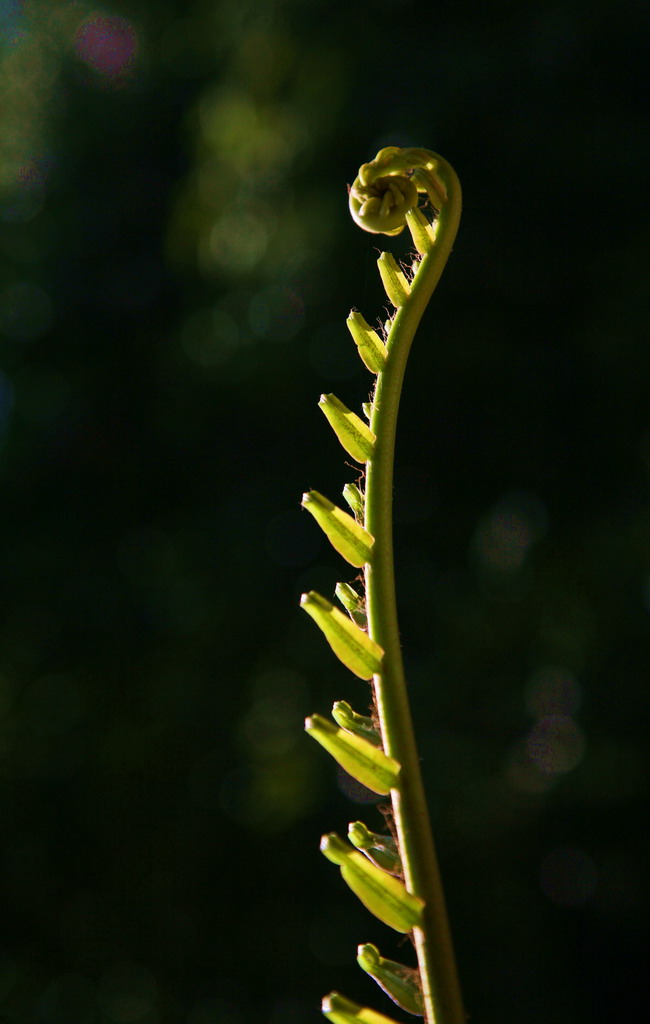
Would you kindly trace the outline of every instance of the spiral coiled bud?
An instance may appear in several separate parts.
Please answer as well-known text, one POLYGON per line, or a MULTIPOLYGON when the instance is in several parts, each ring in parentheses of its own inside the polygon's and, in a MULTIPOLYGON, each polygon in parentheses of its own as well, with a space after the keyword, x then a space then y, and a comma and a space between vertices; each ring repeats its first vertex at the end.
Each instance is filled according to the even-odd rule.
POLYGON ((349 208, 355 223, 366 231, 396 236, 404 229, 408 212, 418 208, 418 193, 427 193, 434 209, 439 210, 447 198, 447 191, 438 173, 443 160, 430 150, 415 148, 384 147, 372 161, 361 165, 357 178, 349 190, 349 208))
POLYGON ((361 175, 351 188, 349 198, 350 212, 355 222, 366 231, 391 235, 398 235, 405 226, 407 212, 417 206, 418 200, 417 187, 410 177, 403 175, 388 175, 379 177, 365 185, 361 183, 361 175))

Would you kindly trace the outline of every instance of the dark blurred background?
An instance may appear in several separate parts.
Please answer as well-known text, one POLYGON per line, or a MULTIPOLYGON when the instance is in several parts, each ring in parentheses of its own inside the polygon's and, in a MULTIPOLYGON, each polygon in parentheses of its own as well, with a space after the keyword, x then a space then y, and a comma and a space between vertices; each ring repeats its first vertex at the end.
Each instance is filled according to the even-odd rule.
POLYGON ((357 818, 381 826, 374 800, 337 777, 333 762, 302 733, 302 718, 343 698, 365 711, 368 689, 340 666, 298 604, 299 592, 353 577, 298 506, 302 491, 314 486, 334 499, 354 476, 315 403, 324 390, 357 409, 371 388, 343 324, 352 305, 373 322, 386 304, 374 265, 378 241, 356 230, 347 216, 345 185, 384 144, 419 145, 439 151, 455 165, 464 187, 464 217, 455 251, 413 349, 403 402, 396 483, 396 556, 405 656, 468 1012, 479 1024, 588 1024, 642 1018, 647 952, 647 732, 650 588, 648 260, 649 6, 645 3, 363 0, 171 0, 92 3, 3 0, 0 4, 0 387, 3 610, 0 647, 1 847, 0 1020, 13 1024, 292 1024, 319 1020, 319 997, 334 988, 392 1015, 393 1007, 353 962, 358 942, 375 941, 385 955, 411 960, 410 949, 362 909, 318 851, 319 835, 357 818))

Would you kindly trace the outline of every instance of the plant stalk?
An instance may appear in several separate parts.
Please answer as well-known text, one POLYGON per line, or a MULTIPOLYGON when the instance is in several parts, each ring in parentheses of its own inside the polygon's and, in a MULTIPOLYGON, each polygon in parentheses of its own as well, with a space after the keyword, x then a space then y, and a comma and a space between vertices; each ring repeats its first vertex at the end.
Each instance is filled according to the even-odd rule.
POLYGON ((378 376, 370 426, 377 439, 372 459, 367 464, 365 495, 365 527, 374 538, 373 558, 365 570, 369 636, 385 650, 381 673, 372 679, 385 752, 401 764, 400 785, 390 793, 407 889, 425 901, 422 925, 413 931, 423 989, 426 1024, 465 1024, 466 1016, 463 1006, 446 906, 422 779, 402 660, 397 615, 393 554, 392 519, 393 472, 398 409, 407 360, 414 334, 443 270, 454 241, 460 217, 461 193, 458 178, 446 161, 440 160, 439 176, 447 187, 447 199, 440 210, 434 247, 423 257, 412 284, 410 296, 395 316, 388 339, 388 356, 385 368, 378 376))

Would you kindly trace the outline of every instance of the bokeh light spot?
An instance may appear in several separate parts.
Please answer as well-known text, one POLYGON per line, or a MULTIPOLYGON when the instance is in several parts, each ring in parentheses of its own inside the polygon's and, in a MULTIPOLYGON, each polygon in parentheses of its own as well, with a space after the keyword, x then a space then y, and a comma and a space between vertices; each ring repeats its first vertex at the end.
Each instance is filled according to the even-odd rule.
POLYGON ((0 221, 10 224, 22 224, 27 223, 35 218, 43 208, 45 197, 45 189, 36 185, 25 187, 19 176, 16 183, 20 186, 18 191, 11 194, 0 206, 0 221))
POLYGON ((19 169, 17 175, 17 180, 20 185, 26 188, 33 189, 38 189, 45 185, 48 175, 50 161, 42 156, 29 158, 19 169))
POLYGON ((266 208, 259 204, 241 204, 228 208, 212 227, 209 239, 209 249, 211 257, 223 270, 240 271, 250 270, 258 264, 266 253, 269 238, 270 226, 266 208))
POLYGON ((565 847, 559 847, 550 852, 542 862, 540 873, 540 883, 545 895, 553 902, 561 906, 576 907, 588 901, 596 888, 597 872, 593 860, 583 850, 565 847))
POLYGON ((551 715, 540 720, 529 733, 526 740, 526 748, 530 759, 541 772, 551 775, 566 773, 577 766, 584 754, 585 743, 582 731, 569 716, 551 715))
POLYGON ((284 700, 274 695, 255 701, 241 723, 240 734, 245 741, 248 748, 264 756, 282 756, 292 749, 302 737, 302 720, 304 716, 291 700, 284 700))
POLYGON ((233 161, 241 150, 247 150, 257 137, 258 120, 254 103, 243 91, 220 89, 215 92, 208 93, 202 100, 199 113, 202 132, 205 140, 217 150, 233 161))
POLYGON ((476 554, 481 568, 485 571, 507 575, 516 573, 522 568, 529 550, 544 534, 547 524, 547 514, 543 505, 535 495, 525 492, 514 492, 503 497, 479 524, 474 541, 476 554))
POLYGON ((556 777, 543 772, 531 760, 526 749, 526 745, 523 741, 519 741, 511 747, 505 768, 506 776, 509 784, 515 790, 533 795, 546 793, 553 785, 556 777))
POLYGON ((23 26, 25 4, 19 0, 3 0, 0 3, 0 38, 4 46, 8 48, 15 46, 25 35, 25 30, 23 26))
POLYGON ((137 49, 137 39, 135 31, 129 21, 123 17, 92 13, 81 24, 76 32, 74 47, 78 57, 94 70, 109 77, 118 76, 131 66, 137 49))
MULTIPOLYGON (((295 750, 278 752, 262 747, 252 747, 249 768, 237 768, 222 777, 219 789, 219 806, 231 819, 265 834, 277 833, 309 807, 313 801, 314 779, 309 762, 300 754, 296 757, 295 750)), ((292 748, 298 747, 292 742, 292 748)))

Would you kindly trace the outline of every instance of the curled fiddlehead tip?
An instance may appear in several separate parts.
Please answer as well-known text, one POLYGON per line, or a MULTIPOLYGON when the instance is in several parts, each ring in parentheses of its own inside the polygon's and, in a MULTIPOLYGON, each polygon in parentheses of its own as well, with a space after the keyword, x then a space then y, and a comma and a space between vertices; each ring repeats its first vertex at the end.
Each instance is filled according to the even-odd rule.
POLYGON ((447 197, 445 186, 437 175, 441 159, 434 153, 428 150, 415 148, 384 147, 373 160, 361 166, 358 175, 349 191, 349 203, 351 215, 357 225, 369 232, 396 235, 402 231, 406 223, 406 214, 418 206, 418 192, 428 192, 434 206, 439 209, 447 197))
POLYGON ((360 177, 356 180, 349 193, 349 203, 351 215, 358 226, 369 232, 396 235, 402 231, 406 223, 406 213, 417 205, 418 199, 417 187, 412 180, 404 175, 387 175, 378 178, 366 185, 361 184, 360 177))

